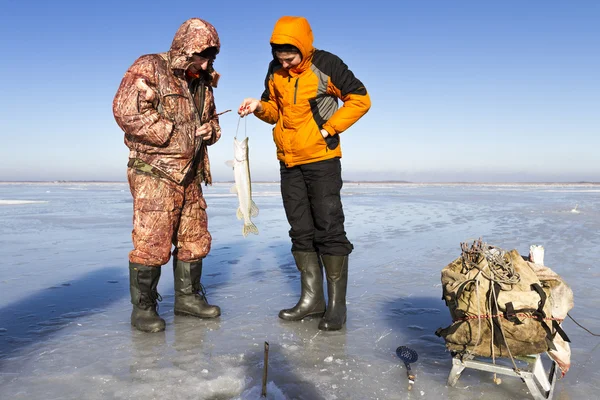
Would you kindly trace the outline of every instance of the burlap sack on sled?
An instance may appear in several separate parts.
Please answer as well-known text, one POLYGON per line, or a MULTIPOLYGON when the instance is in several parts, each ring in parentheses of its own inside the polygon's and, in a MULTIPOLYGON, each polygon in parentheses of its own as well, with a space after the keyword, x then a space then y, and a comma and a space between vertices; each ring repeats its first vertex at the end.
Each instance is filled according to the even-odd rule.
POLYGON ((515 357, 541 353, 548 351, 550 356, 555 359, 564 374, 570 366, 570 351, 568 339, 560 327, 560 323, 573 306, 573 295, 571 290, 561 278, 549 268, 526 261, 515 249, 508 252, 479 242, 479 246, 486 251, 463 254, 444 268, 441 274, 443 297, 449 309, 453 322, 449 327, 438 329, 437 334, 445 339, 447 349, 457 353, 468 353, 485 357, 515 357))

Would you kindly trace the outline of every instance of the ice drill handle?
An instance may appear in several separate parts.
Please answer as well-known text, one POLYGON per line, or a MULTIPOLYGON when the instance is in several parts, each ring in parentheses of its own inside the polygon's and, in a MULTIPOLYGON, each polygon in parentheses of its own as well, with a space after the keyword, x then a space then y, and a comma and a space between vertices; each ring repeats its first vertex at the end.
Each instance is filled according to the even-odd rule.
POLYGON ((405 362, 405 364, 407 372, 408 382, 409 380, 408 390, 411 390, 414 384, 415 377, 416 376, 412 374, 412 371, 409 363, 405 362))

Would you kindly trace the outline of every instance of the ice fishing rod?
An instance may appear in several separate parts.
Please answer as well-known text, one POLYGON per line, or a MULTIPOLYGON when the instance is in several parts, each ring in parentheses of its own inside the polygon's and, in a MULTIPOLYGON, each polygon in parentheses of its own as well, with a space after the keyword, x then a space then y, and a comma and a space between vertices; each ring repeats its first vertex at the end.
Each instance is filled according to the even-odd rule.
MULTIPOLYGON (((188 167, 191 163, 198 162, 198 157, 203 147, 205 140, 200 136, 196 136, 196 140, 198 141, 194 154, 194 157, 188 162, 184 168, 184 169, 188 167)), ((192 102, 199 116, 199 120, 201 125, 202 125, 202 117, 203 109, 201 113, 196 104, 192 98, 192 102)), ((216 114, 216 116, 219 116, 231 111, 233 110, 229 109, 222 112, 216 114)), ((191 169, 187 171, 189 172, 194 168, 189 168, 191 169)))

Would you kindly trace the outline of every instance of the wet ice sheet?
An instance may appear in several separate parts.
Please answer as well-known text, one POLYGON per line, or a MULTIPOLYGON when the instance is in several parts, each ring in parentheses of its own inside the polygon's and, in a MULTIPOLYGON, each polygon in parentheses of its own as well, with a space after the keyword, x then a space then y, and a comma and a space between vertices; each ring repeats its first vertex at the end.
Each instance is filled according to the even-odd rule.
MULTIPOLYGON (((272 399, 470 399, 483 396, 490 399, 527 399, 526 387, 518 379, 505 377, 499 387, 493 383, 491 374, 467 370, 453 389, 445 386, 451 360, 435 330, 450 323, 448 310, 441 300, 440 270, 460 254, 459 242, 480 237, 489 243, 526 254, 531 243, 546 246, 545 263, 563 276, 575 292, 575 308, 571 311, 578 321, 595 332, 600 331, 599 300, 600 213, 599 186, 590 185, 423 185, 345 184, 343 195, 348 234, 355 246, 350 263, 348 298, 349 315, 346 328, 339 332, 319 332, 317 319, 292 324, 276 318, 279 309, 294 305, 299 291, 298 275, 289 251, 288 228, 276 184, 255 184, 252 189, 261 214, 255 220, 261 234, 243 239, 235 214, 236 200, 226 183, 204 188, 209 206, 209 226, 214 238, 213 248, 205 263, 203 280, 209 292, 209 300, 222 307, 222 318, 206 321, 173 316, 173 277, 166 265, 158 288, 164 298, 159 311, 167 322, 167 332, 149 335, 131 330, 126 255, 130 248, 131 200, 126 184, 0 184, 0 249, 0 398, 120 399, 151 398, 192 399, 255 399, 260 397, 264 341, 270 344, 268 396, 272 399), (406 345, 419 352, 419 361, 412 366, 417 378, 412 392, 408 394, 405 368, 394 352, 398 345, 406 345), (8 204, 15 200, 43 203, 8 204)), ((595 398, 600 376, 597 366, 599 341, 568 321, 563 324, 572 341, 572 368, 567 377, 557 383, 555 398, 568 399, 595 398)))

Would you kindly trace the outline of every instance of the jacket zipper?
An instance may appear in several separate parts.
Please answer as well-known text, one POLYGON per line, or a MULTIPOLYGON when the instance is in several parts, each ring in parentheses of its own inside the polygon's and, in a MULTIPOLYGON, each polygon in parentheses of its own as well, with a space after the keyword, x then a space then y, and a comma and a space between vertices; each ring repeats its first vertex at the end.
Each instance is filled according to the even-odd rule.
POLYGON ((298 84, 299 78, 296 78, 295 84, 294 97, 294 104, 296 104, 297 94, 298 88, 298 84))
MULTIPOLYGON (((205 84, 202 82, 196 89, 195 94, 199 90, 201 90, 201 95, 199 99, 201 109, 199 109, 195 101, 194 96, 188 88, 184 88, 187 90, 188 96, 192 103, 194 108, 197 112, 198 118, 200 125, 202 125, 202 115, 204 111, 205 93, 205 84)), ((184 167, 181 172, 185 171, 194 161, 198 155, 202 147, 203 142, 202 138, 199 138, 200 142, 197 146, 193 156, 190 160, 184 167)), ((199 139, 194 135, 194 142, 199 139)))
POLYGON ((189 91, 192 103, 198 115, 200 125, 202 125, 202 116, 204 111, 205 89, 205 85, 203 81, 196 89, 196 90, 193 95, 190 91, 189 91), (199 90, 201 93, 199 100, 200 105, 200 109, 199 110, 198 106, 194 100, 195 92, 196 94, 199 90))

